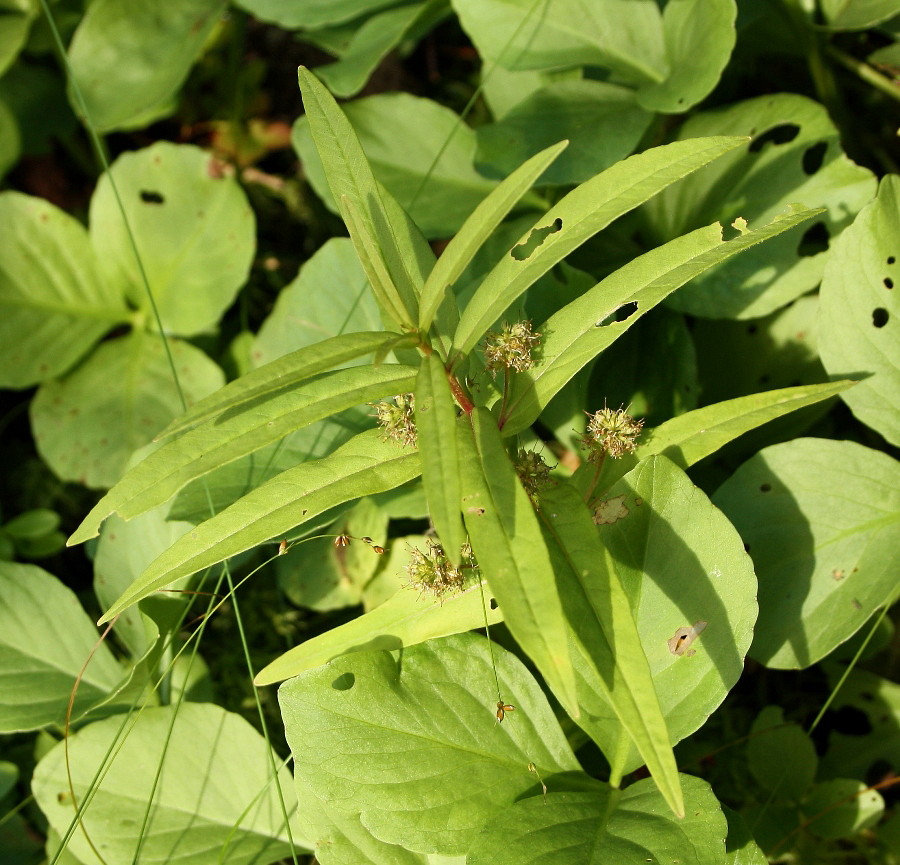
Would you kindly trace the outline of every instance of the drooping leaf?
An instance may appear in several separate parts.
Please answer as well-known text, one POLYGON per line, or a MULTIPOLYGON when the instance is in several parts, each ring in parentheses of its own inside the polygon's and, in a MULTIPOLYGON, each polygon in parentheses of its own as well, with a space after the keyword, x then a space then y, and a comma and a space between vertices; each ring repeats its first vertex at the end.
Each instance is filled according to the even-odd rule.
MULTIPOLYGON (((396 5, 392 8, 380 9, 353 28, 350 37, 337 62, 316 67, 316 74, 337 96, 347 97, 355 95, 366 83, 373 71, 389 52, 408 40, 416 40, 448 13, 446 0, 422 0, 416 3, 396 5)), ((317 41, 318 33, 312 33, 313 38, 317 41)))
MULTIPOLYGON (((351 242, 344 237, 328 239, 301 267, 297 277, 279 292, 273 309, 263 323, 253 343, 252 362, 258 367, 302 348, 318 344, 321 351, 323 341, 340 335, 363 332, 373 333, 381 329, 382 322, 370 287, 351 242)), ((336 362, 328 367, 351 362, 355 364, 367 362, 365 353, 358 357, 336 362)), ((384 351, 385 342, 377 345, 374 351, 384 351)))
MULTIPOLYGON (((97 0, 88 7, 69 48, 69 60, 74 78, 85 104, 90 124, 100 131, 139 127, 168 114, 175 106, 172 99, 186 79, 192 65, 201 54, 227 3, 223 0, 97 0)), ((81 114, 81 101, 75 93, 70 98, 77 112, 81 114)))
POLYGON ((463 312, 454 339, 454 350, 467 355, 486 331, 525 290, 559 261, 615 219, 645 201, 663 188, 740 145, 742 138, 705 138, 661 146, 630 157, 612 166, 574 189, 535 223, 497 264, 483 281, 463 312))
POLYGON ((457 854, 466 852, 477 832, 537 782, 527 767, 532 763, 545 780, 562 771, 578 770, 578 765, 536 681, 513 655, 495 645, 492 662, 486 639, 469 633, 426 643, 404 650, 400 659, 387 652, 360 652, 345 656, 284 683, 278 694, 296 772, 328 806, 360 813, 362 823, 377 839, 415 851, 457 854), (496 689, 494 663, 504 699, 517 708, 501 726, 495 718, 496 689))
POLYGON ((815 212, 800 210, 781 215, 760 229, 743 231, 730 241, 722 240, 722 226, 712 225, 694 231, 636 258, 551 317, 543 328, 547 334, 541 345, 540 356, 532 368, 514 378, 503 424, 504 435, 512 434, 528 426, 563 385, 643 315, 689 280, 732 257, 763 241, 768 241, 810 218, 815 212), (625 320, 617 320, 617 310, 626 310, 625 320))
POLYGON ((90 204, 90 235, 102 268, 112 283, 125 286, 130 301, 151 321, 150 304, 141 274, 146 275, 166 332, 187 336, 212 330, 245 281, 255 252, 255 216, 240 185, 210 153, 193 146, 161 142, 120 156, 110 167, 129 225, 125 224, 109 176, 102 176, 90 204), (139 266, 129 234, 129 226, 141 260, 139 266))
POLYGON ((780 707, 772 705, 764 708, 754 720, 747 746, 747 766, 757 783, 777 801, 801 802, 816 777, 817 757, 814 742, 798 724, 785 722, 783 711, 780 707))
POLYGON ((544 148, 563 138, 570 140, 570 146, 541 177, 541 183, 552 184, 580 183, 633 153, 654 116, 636 104, 633 90, 620 86, 593 80, 561 80, 536 90, 516 105, 499 122, 479 127, 477 131, 478 150, 475 161, 480 170, 490 176, 506 173, 544 148))
POLYGON ((78 482, 93 488, 108 488, 117 482, 125 470, 133 452, 148 443, 157 432, 182 411, 181 396, 191 404, 220 389, 224 382, 223 371, 203 352, 185 341, 171 340, 168 346, 178 371, 180 390, 174 384, 169 360, 159 334, 135 331, 129 335, 104 342, 82 363, 61 379, 45 382, 39 389, 31 405, 32 427, 41 456, 60 478, 78 482))
MULTIPOLYGON (((698 729, 723 700, 741 675, 757 615, 756 584, 752 564, 735 529, 683 472, 663 456, 647 458, 592 504, 594 522, 598 524, 599 542, 609 550, 629 599, 672 745, 698 729), (690 636, 691 643, 679 643, 678 634, 690 636)), ((590 679, 579 679, 579 697, 585 709, 579 721, 607 753, 615 754, 625 735, 603 691, 593 687, 590 679)), ((637 768, 644 759, 630 746, 619 755, 624 772, 637 768)))
POLYGON ((707 318, 754 318, 766 315, 814 288, 821 279, 830 239, 836 236, 875 193, 875 180, 870 171, 851 162, 841 150, 838 134, 823 106, 795 93, 763 96, 695 115, 680 128, 679 136, 690 141, 709 132, 752 135, 752 140, 690 178, 689 182, 672 186, 642 210, 653 241, 663 242, 713 220, 729 223, 739 216, 751 225, 764 224, 795 202, 807 208, 827 208, 827 212, 803 231, 791 231, 705 274, 668 300, 673 308, 707 318))
POLYGON ((897 350, 900 309, 896 288, 900 286, 900 269, 897 239, 900 234, 900 178, 889 174, 882 180, 877 198, 860 212, 855 221, 836 241, 829 257, 820 289, 820 349, 823 365, 833 377, 861 377, 859 384, 842 397, 859 419, 875 429, 894 445, 900 445, 900 421, 896 410, 900 400, 900 354, 897 350))
POLYGON ((522 164, 498 185, 474 210, 449 242, 429 274, 422 291, 420 302, 419 326, 422 331, 428 329, 447 289, 455 283, 494 230, 516 205, 531 186, 567 145, 562 141, 542 150, 522 164))
POLYGON ((293 0, 238 0, 237 5, 263 20, 273 22, 286 29, 308 28, 317 29, 348 21, 396 4, 397 0, 304 0, 302 5, 293 0))
POLYGON ((181 577, 189 575, 274 538, 282 538, 291 530, 333 507, 358 498, 393 488, 420 474, 419 453, 382 439, 380 430, 371 430, 360 434, 327 457, 301 464, 284 472, 256 489, 225 510, 184 535, 153 562, 104 615, 102 621, 106 621, 159 589, 169 585, 181 577))
POLYGON ((324 374, 275 395, 226 413, 223 417, 206 422, 154 451, 125 475, 122 479, 92 510, 69 540, 69 545, 79 543, 95 535, 101 521, 115 511, 125 520, 165 502, 189 482, 231 461, 277 441, 290 432, 343 410, 386 395, 409 391, 415 380, 415 368, 386 363, 380 367, 355 367, 324 374))
POLYGON ((105 643, 98 644, 100 634, 90 621, 74 593, 53 576, 37 566, 0 561, 0 732, 9 733, 63 724, 67 705, 82 668, 94 649, 96 650, 79 681, 72 716, 76 721, 92 706, 112 693, 125 675, 105 643))
POLYGON ((686 817, 677 820, 669 811, 660 793, 649 779, 639 781, 621 792, 598 783, 591 792, 551 792, 546 795, 520 799, 483 830, 467 860, 468 865, 495 865, 500 862, 516 865, 615 865, 628 862, 676 862, 694 865, 718 865, 723 861, 727 825, 718 802, 708 784, 699 778, 682 774, 681 783, 685 789, 686 817))
POLYGON ((460 462, 463 517, 478 564, 501 608, 509 630, 535 663, 567 710, 576 717, 579 711, 575 691, 575 680, 568 645, 567 629, 559 596, 556 589, 552 566, 531 501, 519 481, 504 448, 493 416, 485 408, 477 408, 458 423, 458 453, 460 462))
POLYGON ((457 567, 460 562, 460 549, 467 539, 460 514, 461 493, 459 457, 456 438, 456 410, 444 365, 436 354, 432 353, 423 360, 416 383, 415 396, 415 416, 418 446, 422 460, 422 476, 429 507, 430 516, 447 557, 457 567))
POLYGON ((826 25, 835 30, 861 30, 895 17, 898 13, 896 3, 892 0, 822 0, 821 11, 825 19, 826 25))
POLYGON ((65 837, 76 809, 91 792, 90 806, 80 816, 86 831, 76 830, 67 841, 72 853, 85 861, 96 861, 88 839, 101 848, 108 862, 132 862, 140 848, 141 858, 186 865, 212 865, 224 861, 274 863, 291 855, 290 837, 298 853, 312 845, 301 838, 294 815, 296 804, 289 772, 281 766, 273 780, 273 767, 279 767, 280 759, 246 720, 215 705, 186 702, 180 705, 145 709, 123 734, 121 717, 110 718, 87 726, 56 746, 37 764, 32 784, 35 799, 56 833, 65 837), (112 764, 98 781, 96 771, 109 760, 113 752, 112 764), (290 836, 283 816, 281 797, 292 824, 290 836), (152 800, 153 807, 146 825, 147 805, 152 800), (71 771, 74 801, 66 774, 71 771))
POLYGON ((0 232, 4 249, 0 267, 0 382, 4 387, 23 388, 63 374, 97 342, 103 334, 128 320, 129 314, 121 290, 105 280, 85 230, 78 222, 45 200, 11 191, 0 194, 0 232))
POLYGON ((38 12, 38 7, 30 0, 3 0, 2 7, 0 11, 0 75, 2 75, 15 60, 27 39, 31 23, 38 12))
POLYGON ((768 447, 742 465, 719 489, 713 499, 740 532, 754 562, 759 582, 759 622, 750 655, 771 668, 788 669, 808 667, 848 638, 870 617, 875 609, 897 598, 895 554, 900 537, 900 465, 889 456, 852 442, 808 438, 768 447))
MULTIPOLYGON (((273 684, 303 673, 341 656, 359 651, 385 650, 390 651, 407 648, 432 639, 466 632, 485 625, 485 614, 482 593, 490 600, 490 591, 483 583, 471 586, 459 593, 439 600, 426 596, 416 589, 405 588, 395 593, 393 597, 361 616, 293 647, 258 673, 254 681, 257 686, 273 684)), ((487 603, 487 619, 489 626, 503 620, 502 612, 497 605, 487 603)))
MULTIPOLYGON (((476 145, 475 134, 453 111, 435 102, 397 91, 364 98, 345 104, 347 130, 356 136, 374 175, 409 214, 427 237, 447 237, 452 235, 496 184, 478 173, 473 166, 476 145), (403 148, 396 147, 398 140, 403 142, 403 148), (441 154, 433 169, 431 163, 441 154)), ((313 188, 331 209, 339 210, 341 194, 349 194, 335 181, 333 164, 320 152, 317 160, 312 144, 318 134, 311 118, 298 120, 294 128, 293 140, 313 188)))
MULTIPOLYGON (((569 651, 574 658, 580 654, 583 662, 576 669, 590 689, 602 692, 648 768, 672 811, 680 816, 684 814, 684 802, 669 735, 627 595, 620 581, 614 560, 601 544, 596 528, 581 497, 570 484, 541 491, 539 516, 554 567, 558 592, 575 645, 569 651)), ((613 753, 607 755, 614 772, 619 770, 613 753)), ((591 724, 585 724, 586 731, 592 734, 591 724)))

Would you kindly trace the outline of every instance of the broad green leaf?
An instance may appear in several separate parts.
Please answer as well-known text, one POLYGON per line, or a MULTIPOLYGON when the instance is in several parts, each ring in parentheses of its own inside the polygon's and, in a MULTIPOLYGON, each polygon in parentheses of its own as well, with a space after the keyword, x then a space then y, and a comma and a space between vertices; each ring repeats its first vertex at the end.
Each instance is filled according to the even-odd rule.
POLYGON ((69 540, 69 546, 95 536, 102 519, 115 512, 126 520, 168 500, 190 481, 203 476, 222 465, 277 441, 297 429, 351 407, 390 394, 409 391, 415 382, 415 368, 396 365, 383 365, 379 367, 356 367, 324 374, 278 394, 206 422, 160 447, 129 471, 122 479, 92 510, 69 540))
MULTIPOLYGON (((475 134, 453 111, 435 102, 406 93, 396 92, 363 98, 343 105, 346 128, 339 134, 356 136, 374 175, 405 209, 427 237, 448 237, 455 233, 474 209, 491 191, 497 183, 480 175, 473 166, 476 145, 475 134)), ((311 143, 319 133, 312 117, 308 114, 294 124, 293 143, 303 162, 304 170, 315 191, 331 209, 338 210, 341 194, 349 194, 342 179, 334 177, 333 157, 326 159, 318 142, 320 162, 311 143)), ((362 205, 375 193, 369 192, 361 197, 362 205)))
MULTIPOLYGON (((102 850, 107 863, 131 862, 139 853, 142 859, 180 865, 215 865, 223 861, 273 863, 290 856, 291 846, 280 800, 282 796, 288 816, 295 814, 296 802, 289 771, 281 766, 276 777, 271 774, 281 760, 246 720, 215 705, 186 702, 176 707, 145 708, 123 733, 121 716, 91 724, 56 745, 37 765, 32 784, 35 799, 54 830, 64 837, 73 819, 76 803, 80 806, 91 792, 90 804, 80 816, 85 830, 75 829, 67 843, 72 853, 85 862, 97 862, 87 838, 102 850), (106 773, 97 781, 98 768, 107 764, 112 750, 114 755, 106 773), (70 791, 68 771, 74 788, 74 803, 70 791)), ((294 819, 290 831, 298 853, 310 845, 301 839, 294 819)))
POLYGON ((817 766, 816 748, 812 740, 798 724, 785 722, 783 711, 780 707, 772 705, 764 708, 755 719, 747 743, 747 767, 759 785, 777 801, 800 802, 815 779, 817 766))
POLYGON ((575 679, 568 647, 567 628, 560 599, 556 589, 552 566, 531 501, 519 481, 505 450, 492 415, 485 408, 478 408, 458 423, 458 457, 460 461, 463 517, 478 564, 501 608, 508 628, 519 644, 531 658, 570 714, 577 717, 579 711, 575 690, 575 679))
POLYGON ((569 139, 569 147, 540 178, 543 184, 570 184, 584 181, 633 153, 654 116, 637 105, 633 91, 625 87, 595 80, 563 80, 550 83, 528 95, 496 123, 479 127, 477 131, 478 149, 475 162, 482 172, 491 176, 507 173, 528 158, 562 138, 569 139))
POLYGON ((735 22, 737 14, 736 0, 679 0, 665 4, 662 14, 662 25, 665 48, 666 76, 663 80, 647 84, 638 89, 636 96, 639 105, 649 111, 680 113, 697 104, 712 92, 728 62, 736 40, 735 22))
POLYGON ((0 76, 4 73, 13 63, 27 40, 29 30, 32 21, 38 13, 38 4, 32 0, 0 0, 0 76))
POLYGON ((334 535, 343 534, 354 539, 368 537, 374 544, 383 548, 387 546, 388 517, 371 498, 364 498, 332 525, 331 534, 321 537, 315 537, 289 545, 286 554, 277 556, 275 566, 279 588, 294 605, 321 612, 358 605, 362 602, 363 590, 370 581, 381 562, 381 557, 369 544, 351 541, 348 546, 336 546, 334 535))
MULTIPOLYGON (((94 591, 102 609, 109 607, 145 569, 147 565, 192 527, 190 523, 166 520, 164 506, 141 515, 128 523, 114 516, 103 525, 94 558, 94 591)), ((176 593, 148 598, 140 610, 136 607, 123 612, 115 623, 115 634, 128 650, 133 660, 141 657, 150 649, 147 631, 141 612, 147 614, 159 627, 160 632, 171 630, 184 607, 186 596, 176 593)), ((176 584, 175 589, 186 587, 186 584, 176 584)))
POLYGON ((821 0, 820 9, 828 27, 837 30, 862 30, 897 16, 898 12, 896 0, 821 0))
POLYGON ((750 654, 768 667, 783 669, 803 668, 815 663, 856 632, 878 607, 897 599, 895 555, 900 536, 900 467, 892 457, 851 442, 808 438, 768 447, 742 465, 719 489, 713 499, 738 529, 754 562, 759 583, 760 618, 750 654))
POLYGON ((399 334, 379 331, 344 334, 324 339, 277 358, 231 382, 225 387, 197 404, 158 435, 158 439, 178 434, 227 412, 234 413, 284 392, 310 379, 373 353, 387 352, 402 338, 399 334))
MULTIPOLYGON (((326 339, 358 332, 373 333, 383 328, 379 311, 362 267, 349 239, 332 237, 302 265, 296 278, 279 292, 273 309, 262 325, 253 343, 251 358, 255 367, 262 366, 297 349, 318 344, 320 351, 326 339)), ((356 357, 337 361, 329 366, 366 363, 368 358, 362 353, 356 357)), ((387 342, 376 345, 375 352, 383 352, 387 342)))
POLYGON ((525 373, 516 375, 507 401, 503 427, 504 434, 512 434, 530 425, 550 399, 581 369, 649 310, 686 282, 721 262, 810 219, 815 211, 793 211, 778 217, 758 230, 744 230, 731 240, 722 240, 722 226, 716 224, 698 229, 636 258, 551 317, 542 328, 546 333, 537 363, 525 373), (627 315, 619 321, 616 314, 622 308, 627 315))
MULTIPOLYGON (((293 647, 258 673, 253 681, 259 686, 273 684, 309 671, 338 657, 360 651, 405 649, 432 639, 466 632, 485 625, 485 612, 481 593, 490 602, 490 591, 482 582, 441 600, 426 597, 420 590, 402 588, 388 600, 361 616, 293 647)), ((503 620, 502 611, 495 604, 487 603, 487 622, 492 625, 503 620)))
MULTIPOLYGON (((605 462, 596 484, 597 490, 604 490, 628 472, 641 460, 653 455, 664 455, 682 469, 687 469, 745 433, 771 421, 833 397, 855 383, 847 381, 838 381, 821 384, 787 388, 746 396, 700 408, 674 418, 650 430, 638 445, 633 455, 605 462)), ((575 479, 586 479, 594 476, 594 467, 586 465, 579 469, 575 479)))
POLYGON ((894 445, 900 445, 900 421, 897 410, 900 399, 900 351, 897 346, 900 306, 895 288, 900 286, 900 266, 897 253, 897 238, 900 234, 900 178, 889 174, 882 180, 877 198, 860 212, 856 220, 836 241, 831 252, 820 289, 820 350, 824 366, 833 377, 862 377, 861 382, 842 396, 859 420, 872 427, 894 445))
POLYGON ((298 76, 306 113, 301 120, 308 132, 307 148, 298 148, 308 174, 316 152, 325 177, 318 190, 321 197, 327 187, 346 223, 368 278, 384 311, 394 317, 396 326, 415 325, 418 292, 422 285, 416 279, 412 246, 389 211, 354 126, 322 83, 307 69, 299 67, 298 76), (382 259, 389 276, 387 282, 373 269, 382 259))
POLYGON ((727 824, 715 795, 704 780, 683 774, 680 780, 685 790, 686 816, 678 820, 669 812, 661 795, 649 779, 639 781, 621 792, 600 784, 591 792, 552 792, 519 800, 482 831, 467 860, 468 865, 620 865, 625 863, 670 862, 686 865, 720 865, 724 859, 727 824))
POLYGON ((722 809, 728 823, 728 833, 726 841, 726 857, 723 865, 768 865, 769 861, 756 842, 743 816, 723 805, 722 809))
POLYGON ((480 85, 483 97, 494 119, 500 120, 517 105, 536 91, 549 84, 559 81, 582 80, 584 70, 580 67, 563 68, 540 70, 512 71, 498 65, 482 67, 480 85))
POLYGON ((825 781, 814 786, 802 807, 802 812, 809 822, 806 827, 814 835, 826 839, 848 838, 876 825, 885 813, 885 800, 877 789, 873 789, 861 780, 839 778, 825 781))
MULTIPOLYGON (((88 7, 71 43, 69 57, 75 83, 85 104, 89 124, 101 131, 136 127, 151 116, 154 120, 166 115, 155 111, 156 107, 169 103, 185 81, 192 65, 201 54, 227 5, 226 0, 95 0, 88 7)), ((81 113, 81 99, 73 92, 71 99, 77 113, 81 113)))
POLYGON ((457 450, 456 431, 456 409, 444 365, 435 353, 431 353, 422 362, 416 382, 415 393, 415 417, 418 446, 422 461, 422 476, 429 507, 430 516, 445 553, 456 567, 460 562, 460 549, 467 539, 460 514, 461 493, 459 455, 457 450))
POLYGON ((274 538, 282 537, 293 528, 311 520, 328 509, 352 500, 399 486, 420 473, 420 461, 416 451, 402 449, 392 442, 382 440, 381 430, 371 430, 359 435, 327 457, 301 464, 279 475, 256 489, 228 508, 186 534, 155 560, 104 615, 105 621, 180 577, 187 576, 274 538))
POLYGON ((713 220, 729 223, 738 216, 752 225, 768 223, 788 206, 798 202, 808 208, 827 208, 827 212, 805 231, 788 233, 700 277, 669 300, 671 307, 704 318, 754 318, 766 315, 819 285, 830 240, 852 221, 853 216, 875 193, 875 180, 870 171, 851 162, 841 150, 838 133, 823 106, 795 93, 764 96, 694 115, 680 128, 679 137, 688 140, 709 134, 752 135, 752 140, 722 159, 662 193, 642 210, 653 242, 666 241, 713 220))
POLYGON ((399 0, 303 0, 302 4, 294 0, 239 0, 235 4, 263 20, 273 22, 286 29, 308 28, 312 30, 348 21, 396 4, 399 0))
POLYGON ((734 0, 679 0, 660 9, 655 0, 608 0, 535 2, 531 0, 451 0, 463 26, 483 58, 512 70, 549 69, 582 65, 603 67, 608 77, 635 88, 644 108, 654 111, 682 112, 704 98, 715 86, 727 62, 735 40, 734 22, 736 13, 734 0))
POLYGON ((363 826, 379 840, 419 852, 465 853, 478 831, 537 783, 528 767, 532 763, 544 779, 579 767, 538 684, 514 656, 495 645, 492 658, 485 638, 465 633, 405 649, 398 659, 388 652, 357 652, 287 681, 278 692, 286 734, 294 756, 295 772, 327 806, 360 813, 363 826), (495 718, 496 688, 494 664, 504 700, 517 707, 501 726, 495 718))
POLYGON ((316 74, 337 96, 347 97, 355 95, 366 83, 372 73, 389 52, 408 40, 412 40, 428 31, 434 24, 448 13, 446 0, 424 0, 416 3, 380 10, 353 28, 352 35, 337 62, 317 67, 316 74))
MULTIPOLYGON (((725 517, 676 465, 658 455, 645 460, 591 504, 601 543, 609 550, 630 602, 672 745, 700 728, 737 682, 752 639, 757 614, 756 583, 751 562, 738 535, 725 517), (693 642, 678 653, 677 634, 684 629, 690 631, 699 621, 708 623, 692 635, 693 642)), ((579 678, 579 698, 585 710, 579 722, 607 753, 615 754, 625 735, 602 690, 595 689, 589 679, 579 678)), ((625 772, 635 770, 644 759, 631 747, 617 754, 625 772)))
POLYGON ((106 332, 128 320, 130 315, 120 291, 102 278, 99 263, 82 225, 45 200, 12 191, 0 193, 0 234, 3 238, 3 254, 0 260, 0 384, 5 387, 24 388, 62 374, 87 352, 106 332))
POLYGON ((60 478, 95 488, 108 488, 117 482, 125 470, 133 452, 150 441, 154 435, 183 410, 182 395, 190 404, 219 390, 225 381, 222 371, 203 351, 184 341, 170 339, 169 348, 178 371, 180 390, 174 384, 170 364, 160 334, 135 331, 129 335, 104 342, 83 362, 63 378, 42 384, 31 405, 32 428, 41 456, 60 478))
POLYGON ((37 729, 51 725, 62 726, 72 691, 78 681, 72 717, 77 720, 92 706, 116 689, 124 675, 107 646, 99 642, 100 634, 90 621, 74 593, 53 576, 39 567, 0 561, 0 732, 7 733, 37 729), (79 674, 94 649, 94 654, 79 681, 79 674))
POLYGON ((422 291, 419 314, 419 329, 426 332, 430 326, 446 292, 455 283, 494 230, 516 205, 547 168, 567 146, 566 141, 560 141, 537 153, 517 168, 494 189, 474 210, 449 242, 429 274, 422 291))
POLYGON ((193 146, 159 142, 142 150, 124 153, 110 167, 128 222, 126 226, 109 176, 101 177, 90 205, 90 235, 102 267, 113 283, 123 285, 132 303, 143 312, 152 327, 150 307, 142 274, 146 276, 167 333, 189 336, 213 329, 247 278, 255 250, 255 216, 237 180, 209 153, 193 146), (129 233, 129 226, 141 259, 139 267, 129 233))
MULTIPOLYGON (((388 844, 377 839, 362 825, 359 813, 350 812, 332 807, 318 798, 301 776, 295 775, 294 780, 298 803, 298 821, 305 836, 314 839, 315 861, 321 865, 345 865, 349 862, 359 865, 430 865, 431 857, 409 851, 398 845, 388 844)), ((459 859, 459 865, 465 865, 464 859, 459 859)))
MULTIPOLYGON (((679 816, 684 815, 684 802, 666 725, 628 599, 609 551, 602 546, 594 523, 580 496, 570 484, 540 492, 539 514, 547 547, 554 565, 557 589, 575 645, 569 650, 574 658, 580 653, 584 660, 578 671, 590 688, 603 693, 652 775, 672 811, 679 816)), ((614 754, 607 755, 615 772, 614 754)), ((586 732, 592 733, 591 724, 585 724, 586 732)))
POLYGON ((543 216, 497 264, 484 280, 463 313, 454 338, 454 349, 461 354, 469 353, 484 333, 529 286, 572 251, 615 219, 648 199, 665 187, 743 143, 742 138, 702 138, 661 146, 630 157, 602 172, 569 193, 543 216))

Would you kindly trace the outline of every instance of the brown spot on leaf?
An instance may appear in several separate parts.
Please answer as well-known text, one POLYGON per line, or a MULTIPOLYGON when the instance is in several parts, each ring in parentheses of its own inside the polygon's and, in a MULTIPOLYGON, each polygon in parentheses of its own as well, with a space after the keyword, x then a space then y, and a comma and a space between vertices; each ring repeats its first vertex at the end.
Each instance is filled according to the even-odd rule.
POLYGON ((695 650, 690 648, 692 644, 701 632, 706 628, 708 623, 704 621, 697 621, 692 626, 678 628, 673 636, 667 642, 669 649, 671 653, 679 656, 684 655, 689 657, 695 654, 695 650))
POLYGON ((593 518, 594 523, 598 525, 610 525, 625 517, 629 514, 629 510, 624 504, 625 495, 621 495, 607 500, 600 503, 594 511, 593 518))

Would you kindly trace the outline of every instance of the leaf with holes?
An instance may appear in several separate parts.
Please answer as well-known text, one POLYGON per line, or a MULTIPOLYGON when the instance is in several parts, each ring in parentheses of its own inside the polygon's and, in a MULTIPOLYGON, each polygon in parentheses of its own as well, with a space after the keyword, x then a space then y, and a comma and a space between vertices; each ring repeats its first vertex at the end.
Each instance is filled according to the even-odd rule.
POLYGON ((878 607, 897 599, 895 554, 900 538, 900 466, 892 457, 851 442, 808 438, 768 447, 746 462, 718 490, 713 499, 739 531, 753 559, 759 583, 759 622, 750 655, 770 667, 781 669, 803 668, 815 663, 856 632, 878 607))
POLYGON ((875 193, 875 180, 870 171, 854 164, 842 153, 838 133, 823 106, 795 93, 765 96, 695 115, 683 124, 678 137, 688 140, 710 134, 751 135, 751 141, 684 182, 673 186, 643 208, 643 217, 655 243, 668 240, 715 219, 729 224, 739 216, 751 225, 766 223, 795 202, 807 208, 827 208, 825 215, 802 231, 794 230, 703 275, 669 299, 668 304, 679 310, 707 318, 752 318, 765 315, 816 287, 821 279, 830 240, 852 221, 853 216, 875 193))
POLYGON ((900 354, 897 349, 900 335, 900 245, 900 178, 888 174, 882 181, 876 200, 862 210, 853 224, 838 238, 830 255, 820 290, 820 350, 824 366, 833 377, 862 378, 858 385, 841 396, 856 416, 894 444, 900 446, 900 354))
POLYGON ((496 645, 490 654, 486 639, 473 634, 463 634, 414 646, 397 657, 388 652, 356 652, 287 681, 279 690, 279 700, 296 773, 328 807, 360 815, 363 826, 379 840, 421 853, 464 854, 479 831, 521 795, 535 787, 538 777, 527 768, 532 763, 546 783, 557 773, 579 770, 578 764, 537 682, 515 657, 496 645), (497 724, 495 666, 503 699, 516 707, 515 716, 497 724))
POLYGON ((90 235, 102 267, 113 284, 124 285, 130 300, 150 322, 152 313, 144 282, 145 274, 166 332, 187 336, 203 333, 214 327, 247 278, 255 249, 255 218, 243 191, 227 168, 208 152, 192 146, 160 142, 144 149, 123 154, 109 168, 128 221, 126 225, 109 175, 101 177, 90 206, 90 235), (132 236, 140 262, 136 259, 132 236))

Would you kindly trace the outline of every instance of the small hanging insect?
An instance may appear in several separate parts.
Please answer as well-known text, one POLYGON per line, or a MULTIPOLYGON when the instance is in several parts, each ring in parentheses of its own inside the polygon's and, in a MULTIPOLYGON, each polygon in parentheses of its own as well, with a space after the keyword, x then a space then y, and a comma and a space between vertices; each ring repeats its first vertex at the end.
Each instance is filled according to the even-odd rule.
POLYGON ((498 723, 501 723, 504 719, 507 712, 513 711, 517 708, 512 705, 505 704, 502 699, 497 701, 497 708, 496 715, 498 723))

